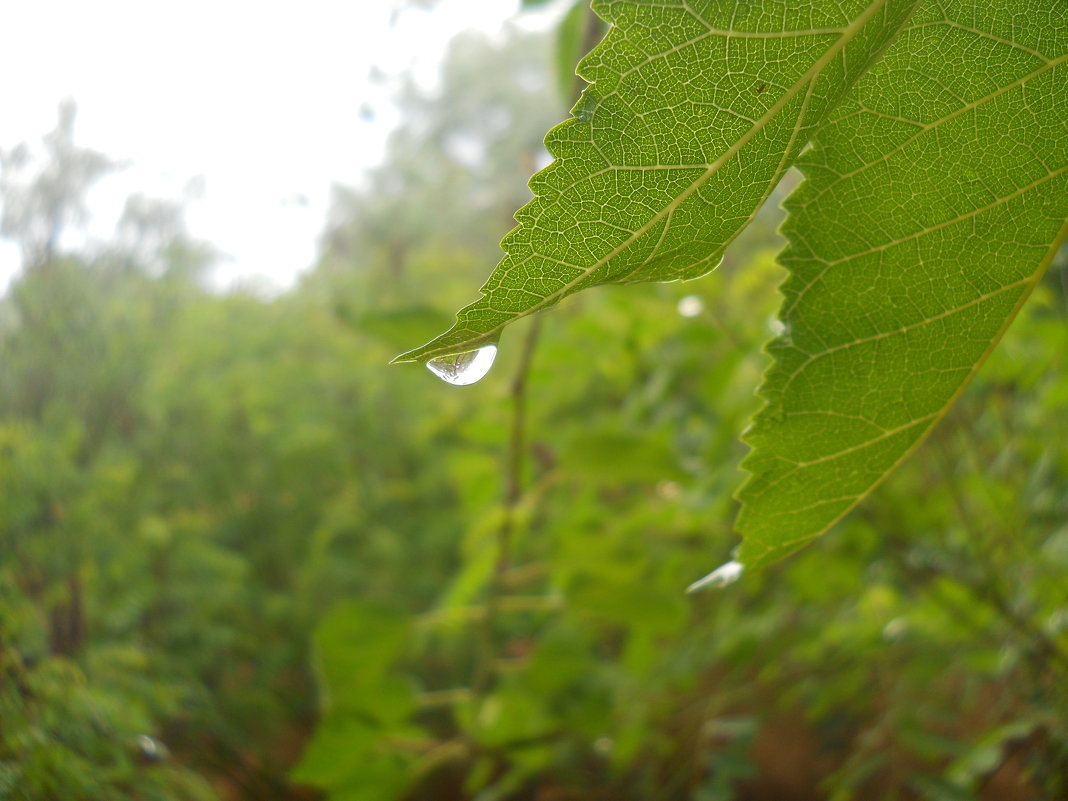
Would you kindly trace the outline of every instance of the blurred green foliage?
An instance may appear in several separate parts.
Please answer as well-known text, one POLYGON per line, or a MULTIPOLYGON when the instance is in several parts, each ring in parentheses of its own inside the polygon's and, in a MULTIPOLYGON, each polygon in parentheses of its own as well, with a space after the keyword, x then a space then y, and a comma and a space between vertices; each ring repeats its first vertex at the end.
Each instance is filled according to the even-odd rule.
MULTIPOLYGON (((137 241, 91 253, 50 253, 33 261, 0 305, 0 799, 313 799, 340 801, 763 799, 1064 799, 1068 789, 1068 439, 1060 434, 1068 396, 1068 264, 1060 260, 945 426, 832 537, 792 560, 719 591, 685 596, 685 586, 728 557, 743 447, 735 436, 753 412, 778 299, 776 209, 759 218, 709 281, 588 293, 504 338, 497 368, 477 387, 448 388, 422 370, 384 367, 399 344, 431 332, 496 255, 496 242, 518 199, 513 179, 541 157, 539 137, 567 103, 553 94, 551 41, 532 35, 497 44, 467 38, 455 47, 440 94, 406 93, 407 125, 364 190, 340 193, 320 264, 296 289, 276 299, 202 289, 211 250, 144 219, 137 241), (470 109, 508 124, 470 128, 470 109)), ((66 187, 75 201, 86 182, 66 187)))

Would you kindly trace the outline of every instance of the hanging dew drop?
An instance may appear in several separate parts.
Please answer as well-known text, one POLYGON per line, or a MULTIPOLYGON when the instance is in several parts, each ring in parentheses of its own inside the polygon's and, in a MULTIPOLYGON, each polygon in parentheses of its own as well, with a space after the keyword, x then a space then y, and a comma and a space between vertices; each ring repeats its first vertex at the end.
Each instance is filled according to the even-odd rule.
POLYGON ((704 577, 690 585, 687 589, 687 593, 692 593, 705 588, 712 587, 720 588, 735 583, 743 573, 744 567, 740 562, 733 560, 726 563, 704 577))
POLYGON ((451 385, 464 386, 476 383, 488 373, 494 362, 497 351, 496 345, 489 344, 475 350, 433 358, 426 363, 426 367, 437 376, 451 385))

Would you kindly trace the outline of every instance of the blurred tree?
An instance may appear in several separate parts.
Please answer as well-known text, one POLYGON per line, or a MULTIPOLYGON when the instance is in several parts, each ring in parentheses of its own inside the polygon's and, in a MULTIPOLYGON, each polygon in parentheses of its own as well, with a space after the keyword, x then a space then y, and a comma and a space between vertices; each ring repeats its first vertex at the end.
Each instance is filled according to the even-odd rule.
POLYGON ((21 249, 23 267, 28 269, 50 262, 58 255, 64 231, 84 223, 87 219, 86 196, 90 187, 120 165, 97 152, 76 146, 74 140, 74 127, 77 109, 72 100, 60 104, 58 126, 45 137, 43 158, 36 159, 25 142, 9 150, 0 149, 0 204, 3 210, 0 220, 0 235, 15 240, 21 249))
POLYGON ((320 272, 349 273, 352 264, 358 265, 359 289, 348 294, 364 306, 380 306, 397 302, 447 304, 447 299, 428 297, 427 276, 450 267, 470 277, 478 265, 497 261, 500 230, 512 224, 511 214, 530 197, 524 187, 528 176, 543 163, 542 131, 560 117, 560 107, 548 71, 550 40, 546 35, 512 33, 499 43, 475 33, 462 34, 451 45, 438 87, 428 91, 409 80, 398 99, 403 123, 391 137, 384 163, 370 173, 364 187, 337 188, 324 242, 324 257, 320 272))

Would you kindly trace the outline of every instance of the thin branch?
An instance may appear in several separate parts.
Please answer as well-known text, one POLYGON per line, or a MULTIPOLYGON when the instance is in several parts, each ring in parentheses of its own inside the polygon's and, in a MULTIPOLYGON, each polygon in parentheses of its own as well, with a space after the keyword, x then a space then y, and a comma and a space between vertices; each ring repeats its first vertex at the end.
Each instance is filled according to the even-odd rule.
POLYGON ((495 638, 502 597, 511 565, 517 508, 523 495, 525 465, 527 456, 526 407, 527 380, 539 336, 542 318, 536 315, 529 325, 509 392, 511 407, 510 434, 504 461, 504 509, 496 535, 497 555, 487 591, 484 622, 472 686, 473 694, 479 697, 488 687, 495 655, 495 638))

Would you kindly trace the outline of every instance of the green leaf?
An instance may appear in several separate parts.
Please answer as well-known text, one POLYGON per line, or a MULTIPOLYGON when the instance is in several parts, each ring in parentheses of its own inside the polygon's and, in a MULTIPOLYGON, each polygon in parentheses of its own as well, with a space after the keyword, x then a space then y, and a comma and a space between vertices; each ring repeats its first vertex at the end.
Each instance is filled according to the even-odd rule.
POLYGON ((410 620, 402 615, 366 602, 347 601, 337 604, 321 621, 314 634, 316 665, 321 693, 327 709, 341 708, 379 713, 383 704, 395 705, 406 713, 411 694, 390 684, 388 692, 383 692, 383 686, 409 636, 410 620))
POLYGON ((754 449, 743 465, 752 474, 738 495, 743 504, 737 527, 745 539, 739 558, 749 566, 760 566, 790 553, 827 530, 875 486, 925 438, 955 400, 1016 315, 1065 237, 1068 201, 1068 5, 1057 2, 932 2, 919 8, 898 40, 858 83, 798 164, 807 178, 788 200, 787 249, 780 258, 791 274, 783 287, 785 333, 769 347, 774 360, 761 391, 767 403, 745 439, 754 449))
POLYGON ((612 26, 604 40, 579 65, 578 74, 590 83, 568 120, 548 133, 545 145, 556 160, 529 182, 535 198, 515 215, 519 225, 501 242, 506 255, 481 291, 484 297, 460 311, 454 328, 425 345, 400 356, 394 361, 420 361, 472 350, 497 340, 503 328, 520 317, 549 307, 578 290, 601 284, 689 279, 713 270, 730 240, 746 225, 819 125, 900 29, 917 3, 913 0, 811 0, 794 4, 786 15, 781 4, 670 0, 603 0, 593 9, 612 26))
POLYGON ((313 735, 299 761, 291 771, 291 776, 295 781, 329 787, 342 786, 352 779, 357 766, 361 767, 368 761, 367 756, 379 744, 382 737, 382 729, 359 719, 328 716, 319 722, 313 735))

